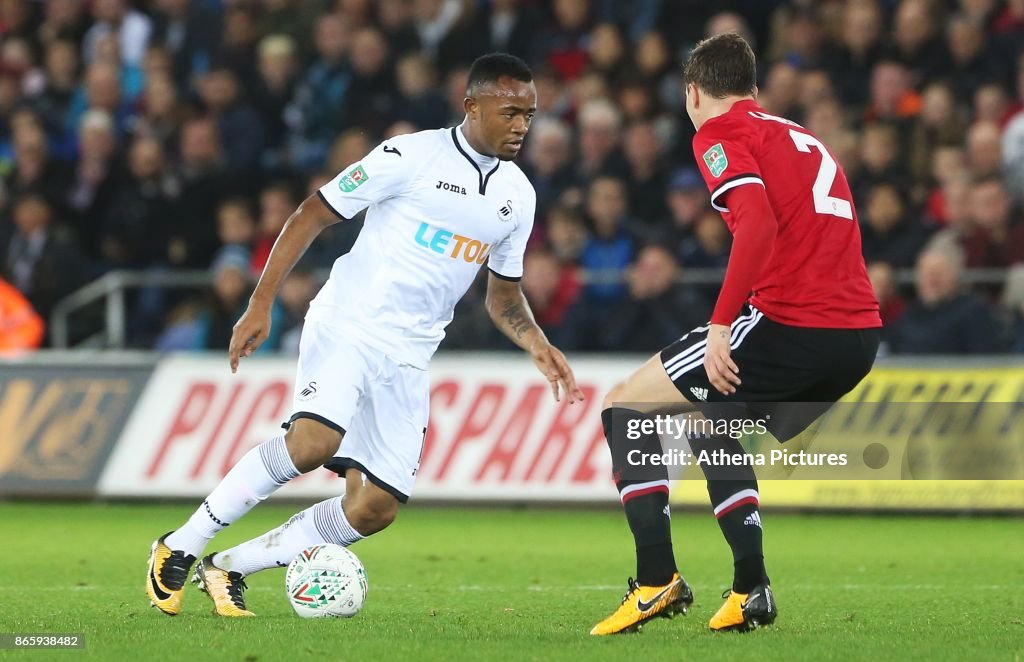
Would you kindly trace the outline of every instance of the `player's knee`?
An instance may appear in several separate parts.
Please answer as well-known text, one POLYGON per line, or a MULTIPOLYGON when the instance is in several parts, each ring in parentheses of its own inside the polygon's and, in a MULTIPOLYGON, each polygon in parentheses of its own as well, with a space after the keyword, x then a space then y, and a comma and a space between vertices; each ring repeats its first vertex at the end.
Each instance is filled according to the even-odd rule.
POLYGON ((344 505, 346 517, 351 525, 362 535, 367 536, 382 530, 390 525, 397 517, 399 503, 392 495, 384 493, 378 493, 373 495, 361 494, 361 498, 353 499, 346 498, 344 505))
POLYGON ((604 397, 602 404, 602 410, 611 408, 618 402, 622 402, 622 397, 625 390, 625 382, 620 382, 612 387, 604 397))
POLYGON ((294 465, 300 472, 305 473, 321 466, 331 458, 338 450, 342 437, 342 433, 319 422, 309 419, 297 419, 291 425, 285 436, 285 440, 288 451, 294 465))

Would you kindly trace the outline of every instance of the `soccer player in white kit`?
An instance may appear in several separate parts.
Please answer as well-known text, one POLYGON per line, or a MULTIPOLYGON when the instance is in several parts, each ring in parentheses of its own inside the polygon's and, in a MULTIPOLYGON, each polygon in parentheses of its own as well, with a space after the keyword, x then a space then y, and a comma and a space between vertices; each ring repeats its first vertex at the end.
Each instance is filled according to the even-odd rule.
POLYGON ((347 546, 387 527, 410 496, 423 445, 429 406, 428 366, 458 303, 484 263, 489 268, 486 307, 496 326, 527 353, 550 383, 556 401, 564 394, 570 403, 584 398, 562 353, 550 343, 536 323, 520 288, 524 252, 533 224, 536 192, 515 163, 536 109, 536 91, 528 65, 510 54, 488 54, 476 60, 470 70, 465 101, 466 118, 460 127, 425 131, 388 139, 304 201, 288 220, 277 241, 247 309, 234 328, 228 352, 232 371, 266 339, 271 323, 270 307, 285 276, 323 228, 367 210, 364 226, 351 252, 336 259, 329 279, 310 305, 301 339, 292 413, 285 433, 252 449, 233 467, 185 524, 153 542, 145 588, 152 603, 167 615, 179 613, 188 572, 212 537, 291 479, 324 465, 346 476, 346 495, 319 502, 268 533, 223 552, 206 555, 196 566, 192 581, 213 599, 218 615, 251 616, 244 603, 244 576, 263 569, 287 565, 301 549, 324 542, 347 546))

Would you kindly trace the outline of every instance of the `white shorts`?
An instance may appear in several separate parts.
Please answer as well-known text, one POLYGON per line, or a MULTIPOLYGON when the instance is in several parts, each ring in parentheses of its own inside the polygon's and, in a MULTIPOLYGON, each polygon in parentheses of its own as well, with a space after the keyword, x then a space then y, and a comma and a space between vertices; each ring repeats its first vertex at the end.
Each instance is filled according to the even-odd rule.
POLYGON ((349 468, 357 469, 372 482, 404 503, 409 499, 422 452, 429 411, 429 381, 427 371, 394 361, 379 350, 373 349, 330 326, 307 320, 302 331, 292 413, 288 424, 300 418, 313 419, 343 433, 344 437, 337 455, 323 466, 342 475, 349 468))

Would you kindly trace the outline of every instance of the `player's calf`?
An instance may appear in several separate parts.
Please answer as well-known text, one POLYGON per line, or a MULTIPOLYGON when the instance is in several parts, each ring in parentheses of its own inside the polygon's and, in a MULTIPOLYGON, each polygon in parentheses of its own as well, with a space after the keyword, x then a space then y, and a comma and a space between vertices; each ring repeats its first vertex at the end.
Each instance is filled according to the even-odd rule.
POLYGON ((291 460, 300 473, 306 473, 320 467, 334 456, 338 449, 343 437, 341 432, 312 419, 300 418, 291 423, 285 437, 286 446, 291 460))
POLYGON ((346 496, 343 503, 345 517, 354 529, 364 536, 369 536, 386 528, 396 519, 399 506, 398 500, 392 495, 370 482, 362 483, 362 476, 355 472, 350 472, 347 485, 346 496))

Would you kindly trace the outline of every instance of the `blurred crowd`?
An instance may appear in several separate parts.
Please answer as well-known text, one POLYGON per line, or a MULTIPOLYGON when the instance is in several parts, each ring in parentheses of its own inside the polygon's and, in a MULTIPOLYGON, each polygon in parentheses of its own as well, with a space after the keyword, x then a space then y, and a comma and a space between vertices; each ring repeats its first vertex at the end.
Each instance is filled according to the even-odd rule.
MULTIPOLYGON (((128 299, 128 345, 165 350, 226 348, 230 333, 287 217, 304 197, 388 136, 461 123, 468 65, 481 53, 507 50, 534 67, 540 109, 519 162, 537 189, 539 208, 522 284, 543 328, 566 351, 652 352, 710 317, 719 282, 690 276, 725 267, 731 239, 695 166, 690 145, 694 130, 684 111, 679 66, 699 38, 728 31, 743 33, 759 54, 760 102, 768 111, 802 123, 831 148, 849 176, 862 227, 864 252, 886 324, 886 352, 980 354, 1024 349, 1024 0, 631 0, 0 0, 0 348, 41 344, 56 301, 110 270, 210 270, 211 286, 203 293, 157 288, 133 289, 128 299), (912 268, 913 283, 897 277, 912 268)), ((362 224, 359 218, 325 230, 282 288, 265 351, 296 352, 305 308, 334 259, 351 247, 362 224)), ((444 349, 506 347, 485 316, 481 279, 459 306, 444 349)), ((89 337, 103 322, 87 310, 73 325, 73 341, 89 337)))

